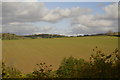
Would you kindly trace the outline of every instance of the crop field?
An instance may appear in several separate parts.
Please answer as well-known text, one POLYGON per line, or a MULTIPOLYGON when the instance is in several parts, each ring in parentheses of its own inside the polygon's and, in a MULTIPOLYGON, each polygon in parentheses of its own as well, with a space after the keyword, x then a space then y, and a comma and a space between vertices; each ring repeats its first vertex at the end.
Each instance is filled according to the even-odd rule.
POLYGON ((3 40, 2 43, 2 53, 3 59, 8 65, 16 67, 16 68, 25 73, 28 73, 34 70, 36 66, 36 64, 42 62, 46 62, 49 66, 49 64, 53 65, 53 69, 57 69, 58 68, 60 64, 63 59, 63 58, 72 56, 76 58, 83 58, 87 60, 89 60, 90 55, 93 53, 92 49, 93 49, 97 46, 99 47, 97 48, 104 51, 104 52, 109 54, 111 52, 116 48, 118 48, 118 37, 102 36, 95 36, 93 37, 79 37, 61 38, 46 38, 36 39, 12 40, 3 40))

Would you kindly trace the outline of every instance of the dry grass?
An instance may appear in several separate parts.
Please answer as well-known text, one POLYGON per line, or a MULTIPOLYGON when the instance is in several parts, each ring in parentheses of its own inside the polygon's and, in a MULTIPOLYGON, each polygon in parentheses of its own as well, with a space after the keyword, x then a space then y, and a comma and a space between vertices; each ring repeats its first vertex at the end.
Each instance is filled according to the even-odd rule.
POLYGON ((96 36, 92 37, 88 37, 66 38, 61 38, 43 39, 34 39, 16 40, 3 40, 3 49, 2 47, 3 53, 3 58, 6 62, 9 65, 13 66, 26 73, 26 72, 30 72, 34 70, 35 64, 42 62, 46 62, 48 64, 52 64, 54 69, 57 69, 60 64, 61 60, 65 57, 73 56, 77 58, 80 58, 89 59, 90 54, 92 53, 92 49, 96 46, 98 46, 100 50, 101 49, 105 49, 103 50, 107 53, 111 52, 116 48, 118 48, 118 39, 117 37, 103 36, 95 37, 96 36))

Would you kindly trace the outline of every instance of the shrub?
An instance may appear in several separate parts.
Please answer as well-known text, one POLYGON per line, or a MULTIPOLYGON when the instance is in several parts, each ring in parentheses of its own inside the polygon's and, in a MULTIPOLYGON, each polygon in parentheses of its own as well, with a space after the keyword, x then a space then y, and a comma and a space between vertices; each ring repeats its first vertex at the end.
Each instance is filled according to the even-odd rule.
POLYGON ((68 57, 70 58, 64 58, 61 64, 61 65, 57 71, 58 77, 63 78, 77 78, 81 76, 78 74, 82 74, 80 73, 82 70, 82 69, 86 63, 83 59, 77 59, 73 57, 68 57))
POLYGON ((94 54, 91 55, 89 64, 91 65, 88 66, 83 68, 83 73, 84 77, 93 78, 119 78, 119 74, 120 70, 119 71, 120 66, 118 61, 120 60, 118 59, 117 59, 116 55, 118 54, 118 49, 115 49, 114 52, 108 55, 105 54, 100 50, 96 47, 96 49, 93 49, 94 54))
POLYGON ((35 78, 49 78, 53 75, 51 75, 52 69, 52 65, 46 65, 46 63, 39 63, 41 64, 36 64, 37 66, 36 70, 32 72, 32 75, 27 75, 32 77, 35 78))
POLYGON ((2 64, 2 78, 23 78, 23 76, 20 71, 15 68, 6 66, 6 65, 3 61, 2 64))
POLYGON ((108 54, 108 55, 104 53, 96 47, 97 48, 93 49, 93 53, 94 52, 90 57, 90 58, 89 62, 86 61, 82 59, 77 59, 73 57, 65 58, 64 59, 61 64, 61 65, 57 71, 57 73, 58 77, 63 78, 119 78, 120 74, 119 76, 120 70, 120 54, 118 54, 118 49, 115 49, 113 53, 108 54))

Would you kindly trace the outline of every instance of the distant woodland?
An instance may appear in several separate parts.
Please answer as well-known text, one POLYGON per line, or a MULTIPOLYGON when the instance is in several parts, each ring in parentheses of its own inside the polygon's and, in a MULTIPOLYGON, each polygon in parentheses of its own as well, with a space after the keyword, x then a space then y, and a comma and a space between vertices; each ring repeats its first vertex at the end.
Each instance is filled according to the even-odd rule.
POLYGON ((0 39, 5 40, 11 40, 24 39, 29 38, 33 39, 40 38, 56 38, 69 37, 78 37, 91 36, 114 36, 119 37, 120 36, 120 32, 108 32, 106 33, 93 34, 89 35, 82 35, 72 36, 68 36, 56 34, 38 34, 28 35, 20 36, 19 34, 19 36, 15 34, 7 33, 1 33, 0 35, 0 39))

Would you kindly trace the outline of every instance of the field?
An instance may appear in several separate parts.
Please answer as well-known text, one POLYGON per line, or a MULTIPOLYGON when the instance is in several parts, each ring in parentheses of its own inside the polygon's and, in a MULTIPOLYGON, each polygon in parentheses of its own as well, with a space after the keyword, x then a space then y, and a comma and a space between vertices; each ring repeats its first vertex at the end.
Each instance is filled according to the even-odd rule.
POLYGON ((118 48, 118 37, 102 36, 96 36, 92 37, 80 37, 62 38, 56 38, 42 39, 44 38, 38 39, 33 39, 15 40, 3 40, 2 45, 3 59, 8 65, 13 66, 25 73, 27 73, 33 71, 36 66, 34 66, 38 63, 42 62, 46 62, 48 64, 52 64, 54 69, 57 69, 61 62, 63 58, 71 56, 78 58, 83 58, 87 60, 88 60, 90 55, 94 52, 91 50, 97 46, 98 46, 99 49, 104 51, 105 52, 109 54, 111 52, 116 48, 118 48))

